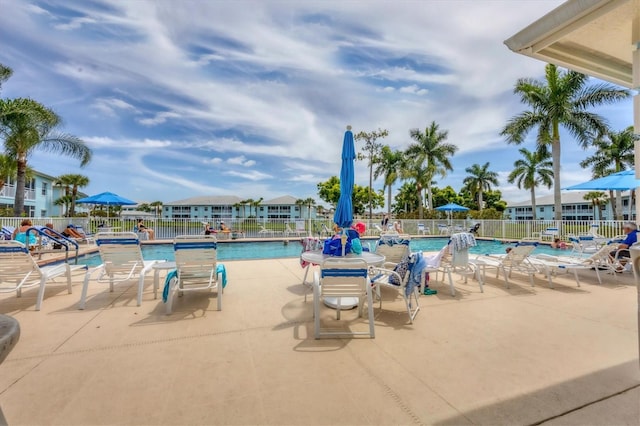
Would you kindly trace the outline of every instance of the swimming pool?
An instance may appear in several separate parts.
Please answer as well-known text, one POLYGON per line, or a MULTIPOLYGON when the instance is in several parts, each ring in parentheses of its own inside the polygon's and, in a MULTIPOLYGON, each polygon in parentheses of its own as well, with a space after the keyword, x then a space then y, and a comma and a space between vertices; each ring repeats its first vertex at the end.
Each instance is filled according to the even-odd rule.
MULTIPOLYGON (((277 242, 248 242, 218 243, 218 260, 247 260, 281 258, 294 258, 299 256, 301 251, 301 245, 297 242, 292 241, 287 244, 281 241, 277 242)), ((152 245, 142 245, 143 258, 150 260, 161 260, 174 261, 174 255, 172 244, 156 244, 152 245)), ((439 251, 449 240, 445 238, 413 238, 410 245, 412 251, 439 251)), ((504 253, 509 244, 504 244, 498 241, 479 241, 477 246, 470 249, 471 254, 497 254, 504 253)), ((96 266, 100 264, 100 258, 97 253, 79 258, 78 264, 96 266)), ((540 245, 535 250, 534 254, 558 254, 558 250, 553 249, 545 245, 540 245)), ((373 247, 376 240, 366 241, 373 247)))

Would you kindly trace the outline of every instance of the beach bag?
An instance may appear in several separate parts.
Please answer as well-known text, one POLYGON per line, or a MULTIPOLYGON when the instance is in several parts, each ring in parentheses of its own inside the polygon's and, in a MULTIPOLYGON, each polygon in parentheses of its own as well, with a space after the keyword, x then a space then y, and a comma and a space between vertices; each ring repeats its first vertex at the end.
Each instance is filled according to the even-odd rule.
MULTIPOLYGON (((324 241, 323 250, 323 254, 327 255, 336 256, 342 256, 342 244, 340 238, 332 238, 324 241)), ((348 238, 345 247, 345 255, 351 252, 351 242, 348 238)))

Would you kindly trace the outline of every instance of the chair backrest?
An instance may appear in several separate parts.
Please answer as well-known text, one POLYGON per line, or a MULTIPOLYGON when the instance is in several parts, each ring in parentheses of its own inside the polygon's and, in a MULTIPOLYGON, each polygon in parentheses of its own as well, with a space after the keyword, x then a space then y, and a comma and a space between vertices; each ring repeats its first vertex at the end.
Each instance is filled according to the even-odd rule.
POLYGON ((193 272, 197 270, 207 271, 216 268, 217 256, 217 241, 214 235, 185 235, 174 238, 174 246, 176 265, 179 272, 187 270, 193 272))
POLYGON ((96 241, 102 261, 105 266, 105 270, 108 275, 123 272, 129 273, 135 264, 135 269, 143 269, 144 262, 140 246, 140 242, 138 236, 132 232, 114 232, 112 233, 98 233, 96 236, 96 241))
POLYGON ((418 230, 423 230, 425 229, 425 225, 422 223, 418 223, 417 226, 418 230))
POLYGON ((320 290, 322 295, 331 297, 358 296, 365 293, 368 282, 368 266, 365 260, 361 259, 329 258, 322 263, 320 273, 321 283, 320 290))
POLYGON ((385 262, 398 264, 406 255, 410 254, 410 238, 408 235, 390 234, 385 234, 380 237, 376 246, 376 253, 385 256, 385 262))
POLYGON ((286 222, 285 227, 285 232, 292 233, 293 231, 288 222, 287 224, 286 222))
POLYGON ((305 220, 296 220, 295 222, 296 228, 295 228, 297 232, 306 232, 305 220))
POLYGON ((30 278, 41 277, 41 271, 33 258, 24 244, 16 241, 0 241, 0 281, 5 282, 15 282, 16 285, 30 273, 30 278))
POLYGON ((552 236, 554 237, 559 235, 559 229, 556 227, 549 227, 544 230, 541 235, 548 236, 552 236))
POLYGON ((510 265, 519 265, 526 261, 529 256, 535 249, 538 246, 534 244, 526 244, 522 245, 518 245, 512 248, 503 259, 503 264, 510 265))

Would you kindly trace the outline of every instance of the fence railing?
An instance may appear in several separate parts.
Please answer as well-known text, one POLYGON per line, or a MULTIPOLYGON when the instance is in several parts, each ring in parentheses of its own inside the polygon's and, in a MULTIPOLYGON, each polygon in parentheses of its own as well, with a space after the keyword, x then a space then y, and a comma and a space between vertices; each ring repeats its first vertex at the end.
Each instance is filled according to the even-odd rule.
MULTIPOLYGON (((542 221, 480 220, 454 220, 450 221, 425 219, 426 220, 402 220, 398 222, 403 232, 413 235, 447 235, 453 232, 469 231, 476 223, 480 223, 479 236, 488 238, 514 240, 533 237, 549 228, 557 228, 560 236, 564 238, 571 234, 587 234, 594 231, 603 236, 610 238, 623 234, 623 221, 542 221)), ((252 219, 224 219, 225 224, 232 232, 218 234, 222 238, 274 238, 284 237, 289 238, 305 236, 310 234, 316 236, 329 236, 332 232, 333 222, 329 219, 271 220, 267 221, 252 219)), ((81 226, 89 233, 95 233, 103 229, 118 231, 134 231, 137 223, 134 219, 114 218, 63 218, 59 217, 49 218, 29 218, 34 225, 52 224, 55 230, 62 231, 70 224, 81 226)), ((146 227, 154 229, 156 239, 171 239, 178 235, 199 234, 204 232, 203 222, 186 219, 182 220, 157 218, 143 220, 146 227)), ((369 222, 365 219, 357 220, 367 224, 367 236, 376 236, 383 227, 379 221, 369 222)), ((16 217, 12 218, 0 218, 1 226, 16 227, 26 218, 16 217)), ((210 223, 213 228, 220 229, 220 222, 210 223)), ((388 223, 393 227, 394 219, 388 223)))

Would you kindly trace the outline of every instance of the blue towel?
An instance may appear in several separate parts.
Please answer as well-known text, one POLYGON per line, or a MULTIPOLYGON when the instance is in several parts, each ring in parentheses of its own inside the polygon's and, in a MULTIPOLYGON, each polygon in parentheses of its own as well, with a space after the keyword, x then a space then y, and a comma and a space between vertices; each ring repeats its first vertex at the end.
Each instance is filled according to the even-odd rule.
POLYGON ((417 252, 413 256, 413 264, 410 269, 410 276, 406 288, 406 296, 408 297, 411 293, 415 287, 420 286, 421 282, 422 274, 423 270, 428 266, 427 261, 423 256, 421 252, 417 252))
MULTIPOLYGON (((177 279, 177 270, 175 269, 168 273, 165 282, 162 298, 164 303, 166 303, 169 295, 170 284, 172 279, 177 279)), ((225 288, 227 284, 227 278, 226 269, 223 264, 217 264, 216 271, 216 275, 221 275, 222 287, 225 288)))

